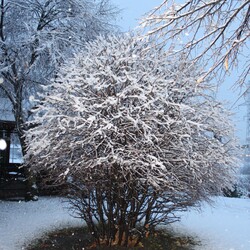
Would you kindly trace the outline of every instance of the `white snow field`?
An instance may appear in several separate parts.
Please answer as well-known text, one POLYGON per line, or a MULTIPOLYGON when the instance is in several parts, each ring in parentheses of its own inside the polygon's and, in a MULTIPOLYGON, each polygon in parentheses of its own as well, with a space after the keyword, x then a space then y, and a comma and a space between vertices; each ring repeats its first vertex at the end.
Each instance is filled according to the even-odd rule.
MULTIPOLYGON (((196 247, 195 249, 204 250, 250 250, 250 199, 237 199, 220 197, 215 199, 215 202, 212 207, 206 204, 202 208, 200 212, 191 209, 189 212, 182 213, 182 217, 181 221, 172 225, 173 229, 180 233, 196 237, 200 240, 202 245, 196 247)), ((0 250, 21 250, 24 244, 30 242, 32 239, 37 238, 47 231, 57 228, 80 225, 83 223, 80 220, 72 218, 64 208, 66 204, 61 202, 60 198, 41 197, 37 202, 22 202, 0 201, 0 250)))
POLYGON ((202 245, 195 248, 201 250, 250 250, 250 199, 227 198, 223 197, 215 198, 212 206, 204 204, 201 211, 193 210, 182 214, 182 218, 180 222, 173 224, 172 228, 179 232, 195 237, 201 241, 202 245))
POLYGON ((29 243, 32 239, 37 238, 47 231, 52 230, 58 228, 63 228, 69 226, 82 225, 81 221, 70 216, 67 210, 68 209, 64 209, 65 205, 60 198, 50 197, 39 197, 39 201, 32 201, 28 202, 0 201, 0 250, 18 250, 25 249, 21 247, 26 243, 29 243))

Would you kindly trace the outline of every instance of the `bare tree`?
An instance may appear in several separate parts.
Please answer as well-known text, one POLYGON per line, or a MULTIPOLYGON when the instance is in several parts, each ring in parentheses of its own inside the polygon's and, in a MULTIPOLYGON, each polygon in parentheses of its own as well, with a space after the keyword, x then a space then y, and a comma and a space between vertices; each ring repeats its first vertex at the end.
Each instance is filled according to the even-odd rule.
POLYGON ((199 69, 189 62, 179 57, 168 57, 166 53, 147 43, 129 36, 123 37, 101 37, 88 44, 85 52, 79 54, 61 69, 56 80, 47 89, 47 95, 43 93, 44 101, 35 111, 34 120, 39 125, 29 130, 27 134, 28 146, 27 162, 37 170, 47 169, 55 182, 68 184, 70 201, 78 216, 84 219, 98 244, 131 246, 139 244, 141 238, 148 235, 157 225, 174 222, 178 219, 176 212, 199 204, 200 201, 209 200, 209 195, 219 193, 221 189, 231 185, 234 171, 236 146, 231 125, 228 119, 229 115, 222 105, 212 99, 209 84, 196 85, 197 80, 200 76, 199 69))
POLYGON ((250 71, 249 53, 247 45, 249 41, 250 31, 250 0, 204 0, 206 1, 192 0, 186 1, 182 4, 178 1, 164 0, 161 5, 157 7, 146 17, 142 21, 142 25, 147 27, 147 35, 156 36, 162 46, 169 46, 174 51, 184 51, 194 62, 201 61, 207 66, 206 71, 198 82, 200 82, 212 73, 221 78, 227 71, 233 72, 236 67, 239 72, 239 85, 245 82, 250 71), (238 62, 242 60, 246 62, 238 62))
POLYGON ((0 86, 0 90, 11 103, 18 131, 22 144, 24 153, 25 153, 24 140, 24 124, 30 114, 31 107, 35 105, 34 101, 37 97, 36 92, 52 78, 56 76, 56 71, 60 65, 64 60, 69 58, 78 51, 84 48, 84 43, 92 39, 99 34, 111 31, 114 27, 111 23, 117 12, 115 8, 111 6, 108 0, 93 1, 81 0, 72 0, 68 1, 54 0, 18 0, 14 1, 8 0, 0 0, 0 76, 4 81, 0 86))

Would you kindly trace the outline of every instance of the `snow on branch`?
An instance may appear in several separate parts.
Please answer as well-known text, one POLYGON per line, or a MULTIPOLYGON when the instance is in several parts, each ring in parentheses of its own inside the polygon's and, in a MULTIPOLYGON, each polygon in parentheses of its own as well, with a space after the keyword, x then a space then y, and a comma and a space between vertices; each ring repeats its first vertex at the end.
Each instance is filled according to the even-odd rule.
POLYGON ((204 79, 212 73, 222 76, 228 71, 232 72, 234 68, 238 66, 239 60, 245 60, 246 64, 238 67, 240 72, 239 83, 243 84, 247 78, 250 68, 249 61, 247 57, 247 44, 249 40, 250 33, 249 29, 250 11, 250 0, 244 0, 237 1, 233 0, 212 0, 200 1, 196 0, 186 1, 182 4, 178 4, 178 1, 172 1, 164 0, 162 4, 156 8, 147 16, 141 22, 142 26, 147 27, 147 35, 151 36, 155 36, 161 46, 167 45, 175 52, 185 51, 186 55, 192 57, 194 62, 204 60, 208 62, 206 72, 201 79, 204 79))
POLYGON ((36 112, 35 120, 39 125, 29 131, 26 135, 28 140, 29 150, 27 157, 30 163, 39 169, 54 168, 58 175, 66 174, 82 173, 88 178, 93 169, 102 176, 105 170, 117 165, 125 179, 128 173, 140 182, 145 182, 157 190, 180 192, 188 192, 192 188, 193 195, 204 196, 209 193, 217 191, 231 183, 235 164, 235 154, 236 146, 231 125, 228 119, 228 112, 208 94, 209 85, 204 84, 196 86, 197 80, 200 76, 199 69, 189 62, 181 60, 177 57, 169 57, 163 50, 153 49, 151 44, 139 41, 133 37, 127 36, 117 38, 111 36, 106 39, 101 37, 86 46, 86 51, 79 54, 66 65, 61 68, 57 80, 52 83, 53 87, 49 93, 44 95, 44 100, 36 112))
POLYGON ((179 56, 171 56, 150 43, 138 40, 133 35, 100 37, 87 44, 85 50, 78 54, 60 69, 56 78, 42 95, 43 101, 34 112, 34 126, 27 131, 26 135, 28 150, 25 161, 37 171, 47 172, 54 182, 67 185, 67 192, 72 208, 80 218, 84 219, 95 238, 98 244, 127 246, 135 243, 135 245, 157 225, 174 222, 179 219, 176 212, 198 204, 204 200, 209 200, 210 195, 219 193, 225 188, 233 185, 236 162, 237 146, 229 118, 230 114, 224 109, 223 105, 214 100, 208 83, 197 84, 197 79, 201 78, 200 68, 179 56), (134 243, 128 240, 131 235, 137 239, 134 243), (141 234, 135 236, 135 230, 141 234))

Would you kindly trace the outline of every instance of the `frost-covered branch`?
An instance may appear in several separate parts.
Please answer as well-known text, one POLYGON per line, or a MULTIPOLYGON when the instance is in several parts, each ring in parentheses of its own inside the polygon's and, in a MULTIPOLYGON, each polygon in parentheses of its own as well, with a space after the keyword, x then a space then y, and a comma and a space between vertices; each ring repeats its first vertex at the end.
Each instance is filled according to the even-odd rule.
POLYGON ((236 160, 236 145, 228 113, 221 104, 213 99, 209 84, 196 85, 201 71, 193 64, 179 57, 169 56, 163 51, 152 45, 129 36, 100 38, 87 44, 85 50, 61 68, 57 78, 47 89, 46 93, 42 95, 43 101, 34 113, 34 121, 37 125, 26 133, 28 145, 27 163, 37 170, 47 170, 54 181, 68 183, 72 205, 86 222, 99 244, 102 240, 109 244, 114 244, 116 236, 119 235, 118 244, 128 244, 123 239, 123 234, 127 240, 132 231, 141 226, 143 235, 157 224, 174 222, 177 218, 175 212, 197 204, 201 201, 209 199, 209 195, 218 193, 232 183, 236 160))
MULTIPOLYGON (((250 17, 250 0, 244 0, 239 1, 233 0, 211 0, 201 1, 195 0, 187 1, 183 4, 178 4, 178 1, 173 1, 165 0, 161 5, 157 7, 147 16, 142 21, 142 25, 147 27, 147 35, 157 37, 161 45, 167 45, 176 52, 183 51, 192 58, 194 62, 204 60, 207 64, 206 72, 201 79, 204 79, 213 73, 223 76, 228 71, 232 71, 239 65, 239 61, 243 60, 247 61, 247 57, 249 53, 247 45, 249 41, 250 31, 249 25, 250 17)), ((239 83, 243 84, 249 74, 249 61, 244 65, 240 64, 239 71, 240 72, 239 83)))
POLYGON ((31 101, 35 99, 39 101, 36 91, 41 91, 41 86, 47 84, 50 79, 55 77, 59 66, 66 60, 84 48, 85 42, 92 40, 98 35, 107 33, 116 29, 111 20, 117 13, 116 8, 112 6, 108 0, 89 1, 85 0, 60 1, 54 0, 31 0, 33 1, 19 0, 14 1, 8 0, 0 0, 0 76, 5 81, 0 86, 0 90, 11 103, 13 109, 13 113, 18 127, 20 127, 19 137, 24 137, 23 131, 24 123, 29 118, 30 110, 36 104, 31 101), (102 15, 99 15, 101 11, 102 15))

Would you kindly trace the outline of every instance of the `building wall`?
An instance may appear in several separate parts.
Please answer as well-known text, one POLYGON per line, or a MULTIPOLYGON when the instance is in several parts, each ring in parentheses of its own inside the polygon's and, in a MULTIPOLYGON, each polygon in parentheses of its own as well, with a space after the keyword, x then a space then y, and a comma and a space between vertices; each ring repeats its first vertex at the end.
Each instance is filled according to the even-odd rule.
POLYGON ((0 96, 0 120, 15 121, 14 116, 12 112, 12 106, 9 100, 6 98, 0 96))

